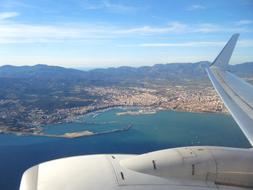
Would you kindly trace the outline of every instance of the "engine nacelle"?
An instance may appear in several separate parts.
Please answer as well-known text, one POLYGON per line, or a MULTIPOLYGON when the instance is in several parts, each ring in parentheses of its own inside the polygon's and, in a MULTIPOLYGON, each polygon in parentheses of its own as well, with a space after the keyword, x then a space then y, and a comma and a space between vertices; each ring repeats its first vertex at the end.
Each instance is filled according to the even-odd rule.
POLYGON ((248 149, 228 148, 222 147, 190 147, 170 149, 153 152, 126 159, 119 162, 122 166, 134 171, 170 179, 172 178, 189 179, 193 179, 205 181, 207 184, 212 183, 220 185, 225 185, 245 187, 253 187, 253 149, 248 149))

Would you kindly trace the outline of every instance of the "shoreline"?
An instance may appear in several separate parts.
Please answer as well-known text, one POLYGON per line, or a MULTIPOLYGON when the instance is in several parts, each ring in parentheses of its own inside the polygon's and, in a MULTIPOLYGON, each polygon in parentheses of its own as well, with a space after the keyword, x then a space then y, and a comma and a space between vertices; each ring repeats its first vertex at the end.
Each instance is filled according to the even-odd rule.
POLYGON ((44 137, 61 138, 66 138, 70 139, 77 138, 86 137, 102 135, 114 133, 122 132, 130 130, 133 126, 134 125, 130 124, 125 127, 116 129, 109 130, 98 132, 92 132, 87 130, 74 132, 61 134, 57 135, 58 134, 53 134, 39 133, 35 133, 21 132, 5 131, 1 131, 0 134, 12 134, 18 136, 37 136, 44 137))
MULTIPOLYGON (((230 114, 226 112, 204 111, 200 112, 196 111, 187 111, 179 110, 167 109, 159 107, 154 107, 146 106, 148 107, 138 106, 127 106, 117 105, 119 106, 115 106, 90 110, 86 113, 78 116, 76 116, 76 118, 71 121, 65 121, 67 122, 62 121, 45 125, 40 126, 37 128, 43 128, 43 126, 54 125, 68 123, 83 122, 79 120, 88 115, 95 115, 95 117, 102 113, 112 109, 123 109, 123 112, 119 112, 118 111, 117 116, 126 116, 124 115, 131 116, 152 115, 162 111, 176 112, 183 113, 187 113, 206 114, 204 113, 211 114, 219 114, 227 116, 231 115, 230 114), (126 111, 129 109, 139 109, 136 111, 130 111, 126 111), (151 112, 147 114, 146 112, 151 112), (134 112, 134 114, 131 113, 132 112, 134 112)), ((57 135, 49 134, 41 132, 36 132, 16 131, 8 130, 8 128, 10 127, 1 125, 0 132, 0 134, 13 134, 17 136, 42 136, 46 137, 67 138, 72 138, 85 137, 97 135, 100 135, 114 132, 112 130, 99 133, 95 133, 87 130, 76 132, 70 133, 66 133, 61 135, 57 135)), ((122 130, 122 128, 120 129, 116 129, 115 133, 119 130, 122 130)))

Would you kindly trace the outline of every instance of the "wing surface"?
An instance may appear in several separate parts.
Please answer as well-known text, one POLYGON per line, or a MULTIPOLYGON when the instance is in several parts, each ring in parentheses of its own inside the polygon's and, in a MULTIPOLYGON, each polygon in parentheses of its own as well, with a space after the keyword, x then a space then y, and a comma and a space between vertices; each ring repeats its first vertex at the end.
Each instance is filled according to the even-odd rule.
POLYGON ((252 146, 253 144, 253 87, 248 83, 244 81, 230 72, 228 70, 228 64, 233 51, 237 41, 239 34, 234 34, 210 67, 207 67, 206 70, 211 81, 216 90, 234 119, 237 123, 249 141, 252 146))

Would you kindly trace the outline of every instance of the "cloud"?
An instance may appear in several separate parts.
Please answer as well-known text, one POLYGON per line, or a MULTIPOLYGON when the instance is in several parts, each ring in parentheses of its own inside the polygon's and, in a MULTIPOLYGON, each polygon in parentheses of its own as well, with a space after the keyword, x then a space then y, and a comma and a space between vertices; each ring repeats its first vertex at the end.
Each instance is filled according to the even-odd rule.
POLYGON ((173 22, 164 27, 160 27, 144 26, 133 28, 123 28, 118 26, 102 25, 97 24, 99 23, 91 24, 82 24, 46 25, 23 24, 9 23, 4 23, 0 23, 0 43, 37 43, 35 42, 44 43, 50 43, 69 41, 93 40, 112 39, 124 37, 136 36, 166 34, 177 34, 186 31, 186 25, 177 22, 173 22))
POLYGON ((135 11, 138 10, 138 7, 136 7, 124 4, 118 3, 112 3, 111 1, 107 1, 103 0, 105 1, 95 2, 97 3, 84 2, 83 7, 87 10, 104 10, 112 12, 122 13, 135 11))
POLYGON ((188 11, 193 11, 200 10, 204 10, 207 8, 205 6, 198 4, 194 4, 196 5, 192 5, 187 8, 188 11))
POLYGON ((186 25, 178 22, 172 22, 168 24, 164 27, 156 27, 146 26, 133 28, 127 29, 119 30, 115 33, 122 34, 155 34, 172 33, 181 33, 185 31, 187 27, 186 25))
POLYGON ((231 33, 232 32, 237 33, 252 32, 252 29, 246 27, 236 26, 228 26, 220 25, 209 23, 205 23, 197 25, 193 28, 192 27, 192 32, 201 33, 214 33, 227 32, 231 33))
MULTIPOLYGON (((226 26, 216 25, 211 23, 195 24, 189 25, 179 22, 171 22, 164 26, 150 26, 150 25, 127 28, 121 26, 97 23, 87 24, 83 23, 75 24, 71 23, 59 24, 44 25, 28 24, 20 24, 13 22, 0 22, 0 43, 56 43, 82 41, 90 41, 90 42, 102 40, 108 40, 133 37, 137 38, 140 37, 144 37, 149 40, 151 36, 155 38, 160 37, 167 35, 184 34, 198 34, 225 33, 242 32, 240 33, 252 32, 252 29, 246 26, 226 26)), ((2 17, 6 19, 16 14, 7 14, 2 17)), ((187 44, 180 44, 185 46, 190 46, 193 44, 189 43, 187 44)), ((174 44, 167 44, 167 46, 171 46, 174 44)), ((145 44, 147 45, 142 46, 149 46, 149 44, 145 44)), ((164 44, 160 44, 161 47, 164 44)), ((179 44, 176 46, 181 46, 179 44)))
POLYGON ((177 34, 196 33, 200 33, 204 34, 213 33, 220 33, 229 32, 229 33, 233 32, 237 33, 239 32, 243 33, 248 32, 252 32, 252 29, 246 27, 238 26, 227 26, 214 24, 210 23, 194 24, 189 25, 179 22, 170 22, 165 26, 161 27, 145 26, 126 29, 122 29, 115 31, 115 34, 128 34, 147 35, 168 34, 177 34))
POLYGON ((0 7, 6 9, 21 7, 29 7, 31 6, 27 4, 23 2, 22 2, 19 0, 2 0, 0 4, 0 7))
MULTIPOLYGON (((145 47, 149 48, 166 47, 217 47, 217 46, 221 47, 225 45, 226 43, 226 41, 189 41, 191 42, 173 43, 146 43, 127 45, 119 45, 119 47, 145 47)), ((247 39, 249 40, 242 40, 238 42, 238 46, 243 47, 253 47, 253 40, 247 39)))
POLYGON ((195 28, 195 32, 208 33, 217 32, 221 30, 222 29, 224 28, 219 26, 218 26, 214 24, 206 23, 202 24, 198 25, 199 26, 195 28))
POLYGON ((247 39, 249 40, 241 40, 238 42, 238 46, 243 47, 253 47, 253 40, 247 39))
POLYGON ((15 17, 19 15, 19 13, 15 12, 0 12, 0 21, 3 20, 4 20, 15 17))
POLYGON ((89 40, 109 38, 111 37, 111 35, 108 28, 106 29, 92 25, 75 26, 70 24, 68 25, 40 25, 18 24, 12 24, 0 23, 0 43, 37 43, 35 42, 44 43, 48 43, 61 42, 71 40, 89 40))
POLYGON ((138 44, 139 47, 193 47, 210 46, 217 46, 224 45, 224 43, 220 42, 216 42, 202 41, 198 41, 196 42, 192 42, 176 43, 150 43, 138 44))
POLYGON ((104 3, 105 7, 110 10, 116 12, 125 12, 134 11, 138 8, 135 7, 122 4, 118 4, 112 3, 108 1, 107 1, 105 2, 104 3))
POLYGON ((241 20, 234 23, 239 26, 246 25, 253 24, 253 20, 241 20))

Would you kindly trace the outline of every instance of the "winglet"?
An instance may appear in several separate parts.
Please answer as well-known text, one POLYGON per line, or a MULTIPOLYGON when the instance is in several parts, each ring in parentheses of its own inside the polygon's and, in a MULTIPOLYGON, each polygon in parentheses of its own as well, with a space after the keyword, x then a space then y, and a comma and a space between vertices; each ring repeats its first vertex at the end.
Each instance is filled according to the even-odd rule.
POLYGON ((220 53, 216 58, 212 64, 209 66, 216 66, 222 69, 226 69, 227 67, 232 54, 237 41, 239 36, 239 34, 234 34, 227 43, 220 53))

